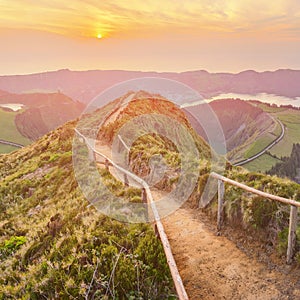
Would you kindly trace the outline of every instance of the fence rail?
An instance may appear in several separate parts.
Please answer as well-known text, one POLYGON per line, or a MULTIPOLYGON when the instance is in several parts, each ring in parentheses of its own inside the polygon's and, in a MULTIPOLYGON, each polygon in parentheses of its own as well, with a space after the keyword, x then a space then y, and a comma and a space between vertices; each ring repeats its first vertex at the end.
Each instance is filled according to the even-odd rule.
MULTIPOLYGON (((157 231, 161 240, 173 280, 175 287, 179 300, 188 300, 188 296, 185 289, 174 258, 171 249, 171 247, 164 229, 163 225, 160 220, 160 217, 158 212, 150 189, 147 183, 136 175, 121 167, 109 158, 100 152, 93 148, 93 147, 89 142, 89 140, 76 129, 74 130, 82 140, 82 142, 84 141, 88 148, 90 152, 100 156, 105 160, 107 168, 109 166, 113 166, 124 174, 124 178, 129 177, 131 178, 142 186, 143 198, 146 197, 149 203, 153 213, 157 231)), ((128 180, 124 182, 128 183, 128 180)))
POLYGON ((290 205, 289 231, 288 238, 287 258, 286 259, 287 264, 290 264, 292 261, 295 249, 296 241, 296 232, 298 211, 298 207, 300 207, 300 202, 270 194, 253 188, 213 172, 212 171, 211 176, 218 180, 218 202, 217 225, 217 230, 220 231, 222 227, 223 223, 224 215, 224 205, 225 187, 225 183, 238 187, 244 190, 263 197, 270 200, 280 202, 284 204, 290 205))

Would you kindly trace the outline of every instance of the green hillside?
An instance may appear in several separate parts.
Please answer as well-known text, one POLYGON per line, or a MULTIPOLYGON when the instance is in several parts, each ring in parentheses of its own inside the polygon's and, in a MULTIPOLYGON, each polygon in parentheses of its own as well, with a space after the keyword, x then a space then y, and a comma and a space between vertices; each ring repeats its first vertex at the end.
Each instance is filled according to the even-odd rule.
MULTIPOLYGON (((0 155, 0 225, 0 299, 18 298, 39 299, 43 298, 82 299, 86 297, 106 297, 130 298, 149 297, 153 299, 162 299, 172 295, 172 285, 168 268, 160 242, 149 225, 126 225, 110 219, 97 212, 84 198, 74 177, 72 165, 72 141, 75 122, 62 127, 44 137, 34 144, 9 155, 0 155)), ((118 186, 118 192, 126 193, 126 189, 122 184, 118 186)))
MULTIPOLYGON (((83 105, 60 93, 42 94, 35 93, 31 94, 18 94, 2 93, 0 96, 0 104, 5 105, 19 104, 24 105, 22 109, 15 111, 5 108, 0 107, 0 139, 1 139, 20 144, 27 145, 32 141, 37 139, 52 130, 70 120, 74 119, 79 116, 83 108, 83 105)), ((5 153, 15 150, 16 148, 0 144, 0 153, 5 153)))
POLYGON ((266 153, 261 156, 250 162, 249 162, 242 166, 250 171, 259 172, 260 172, 264 173, 271 169, 276 163, 280 162, 280 159, 275 158, 267 153, 266 153))
POLYGON ((300 110, 296 108, 289 106, 280 106, 272 105, 264 103, 257 101, 250 101, 257 106, 281 121, 284 125, 286 130, 284 138, 276 145, 270 150, 271 154, 278 157, 278 158, 291 155, 293 144, 300 143, 300 110))
POLYGON ((18 130, 16 125, 15 122, 15 118, 18 113, 18 112, 11 111, 0 107, 0 129, 1 127, 0 134, 0 139, 15 142, 20 144, 27 145, 30 143, 30 140, 22 135, 21 134, 18 130))
POLYGON ((285 126, 286 130, 286 134, 282 141, 275 146, 270 150, 271 154, 278 156, 276 157, 290 156, 290 155, 292 151, 293 144, 300 143, 300 111, 295 109, 287 109, 284 111, 276 112, 275 115, 285 126))
MULTIPOLYGON (((30 144, 31 141, 20 133, 16 125, 15 121, 16 115, 17 117, 18 112, 14 112, 14 111, 3 108, 0 107, 0 139, 7 141, 14 142, 22 145, 26 145, 30 144)), ((0 154, 3 153, 9 153, 18 149, 18 148, 13 146, 2 144, 0 142, 0 154)))
MULTIPOLYGON (((275 105, 271 105, 267 104, 257 101, 251 101, 249 102, 260 108, 282 122, 285 128, 285 134, 282 140, 271 148, 268 152, 253 161, 248 163, 243 166, 251 171, 267 172, 278 163, 282 162, 281 158, 290 156, 292 152, 293 144, 300 143, 300 110, 293 108, 289 106, 285 107, 285 106, 278 107, 275 105)), ((249 150, 246 154, 247 158, 248 157, 256 153, 271 140, 271 137, 263 137, 262 140, 260 139, 254 142, 249 150)), ((274 135, 279 136, 281 131, 280 127, 277 124, 277 129, 274 130, 274 135)))

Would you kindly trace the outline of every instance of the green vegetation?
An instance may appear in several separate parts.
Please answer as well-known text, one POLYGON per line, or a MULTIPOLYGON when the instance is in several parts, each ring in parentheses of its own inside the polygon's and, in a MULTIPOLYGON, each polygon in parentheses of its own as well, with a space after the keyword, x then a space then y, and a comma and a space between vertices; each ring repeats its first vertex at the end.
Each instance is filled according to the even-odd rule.
POLYGON ((293 144, 298 143, 300 143, 300 112, 299 110, 291 109, 287 109, 287 110, 277 113, 276 112, 276 117, 280 120, 281 120, 284 125, 286 129, 284 138, 276 145, 270 149, 271 154, 275 155, 278 157, 290 156, 292 151, 293 144))
POLYGON ((62 124, 79 116, 83 109, 83 105, 60 93, 42 93, 16 94, 5 93, 0 96, 0 104, 21 104, 26 108, 14 112, 7 109, 0 109, 0 125, 2 129, 0 136, 0 138, 26 145, 42 136, 62 124))
POLYGON ((22 245, 26 243, 26 237, 22 236, 13 236, 0 245, 0 258, 5 258, 10 255, 12 254, 19 249, 22 245))
MULTIPOLYGON (((239 230, 242 228, 247 234, 252 236, 263 245, 271 245, 277 255, 285 257, 287 246, 287 232, 289 224, 289 206, 263 198, 245 191, 232 185, 225 184, 225 223, 239 230)), ((277 177, 247 171, 240 167, 236 168, 230 168, 225 172, 225 176, 259 190, 290 199, 299 200, 300 192, 300 185, 286 179, 281 179, 277 177)), ((216 220, 217 208, 217 197, 212 201, 204 210, 216 220)), ((296 248, 297 256, 300 256, 300 244, 298 243, 296 248)), ((300 224, 296 232, 300 232, 300 224)))
POLYGON ((12 152, 18 150, 19 148, 13 146, 2 144, 0 142, 0 155, 1 153, 3 154, 12 152))
POLYGON ((250 162, 246 163, 243 167, 250 171, 255 172, 260 172, 264 173, 271 169, 276 163, 280 162, 280 160, 271 156, 270 155, 265 153, 261 156, 250 162))
MULTIPOLYGON (((9 111, 4 109, 0 108, 0 129, 1 127, 0 135, 0 139, 1 139, 21 144, 26 145, 30 144, 30 140, 25 137, 19 132, 15 123, 15 118, 18 113, 18 112, 9 111)), ((7 147, 6 150, 8 149, 7 147)))
POLYGON ((274 137, 274 136, 268 133, 263 136, 259 137, 251 146, 246 152, 245 154, 245 158, 248 158, 253 156, 257 154, 264 149, 273 142, 275 138, 274 137))
POLYGON ((287 177, 299 183, 300 181, 300 144, 294 144, 293 147, 292 152, 290 157, 285 157, 281 159, 283 160, 279 162, 268 171, 269 174, 277 175, 283 177, 287 177))
MULTIPOLYGON (((69 123, 44 137, 33 145, 11 154, 0 156, 0 254, 0 299, 40 299, 44 298, 75 299, 168 299, 172 299, 174 292, 171 278, 162 247, 150 225, 129 225, 114 221, 98 213, 95 208, 89 207, 78 186, 73 174, 71 145, 73 134, 74 123, 69 123)), ((140 191, 127 188, 102 170, 108 187, 113 187, 115 192, 136 201, 140 200, 140 191)))
MULTIPOLYGON (((150 119, 143 122, 153 121, 149 126, 149 130, 153 130, 152 123, 156 123, 158 128, 165 128, 164 120, 159 115, 163 114, 167 118, 174 120, 183 125, 191 135, 194 140, 197 147, 200 153, 200 156, 207 158, 211 156, 210 149, 206 143, 197 134, 194 130, 183 112, 176 107, 176 105, 166 99, 164 101, 162 97, 147 97, 142 99, 132 100, 128 106, 122 111, 119 118, 113 123, 111 123, 106 126, 100 131, 99 136, 101 139, 111 143, 115 135, 120 129, 123 125, 127 123, 134 118, 141 115, 146 115, 151 113, 150 119)), ((147 128, 147 124, 141 124, 146 128, 147 128)), ((167 134, 169 129, 171 128, 167 128, 166 132, 167 134)), ((147 134, 148 132, 144 133, 147 134)))
MULTIPOLYGON (((291 155, 293 144, 300 143, 300 110, 287 106, 279 107, 275 105, 271 105, 257 101, 250 101, 251 104, 270 114, 275 118, 281 121, 285 127, 285 134, 283 138, 279 143, 274 145, 269 151, 269 153, 262 156, 249 163, 245 164, 244 167, 251 171, 255 171, 266 172, 272 170, 270 169, 280 162, 283 157, 288 157, 291 155)), ((245 153, 245 159, 261 151, 266 146, 272 142, 275 138, 281 134, 281 127, 278 123, 270 129, 267 133, 261 136, 256 141, 255 139, 250 143, 250 147, 247 151, 242 147, 238 147, 232 150, 229 156, 238 157, 241 153, 245 153)))

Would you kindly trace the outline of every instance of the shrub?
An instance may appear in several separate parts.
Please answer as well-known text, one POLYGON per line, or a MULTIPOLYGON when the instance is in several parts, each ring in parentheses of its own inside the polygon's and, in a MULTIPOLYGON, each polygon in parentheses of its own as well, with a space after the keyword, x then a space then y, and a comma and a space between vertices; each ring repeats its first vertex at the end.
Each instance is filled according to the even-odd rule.
POLYGON ((19 249, 20 249, 21 246, 26 243, 27 240, 25 236, 12 236, 10 238, 0 245, 0 258, 3 259, 11 255, 19 249))

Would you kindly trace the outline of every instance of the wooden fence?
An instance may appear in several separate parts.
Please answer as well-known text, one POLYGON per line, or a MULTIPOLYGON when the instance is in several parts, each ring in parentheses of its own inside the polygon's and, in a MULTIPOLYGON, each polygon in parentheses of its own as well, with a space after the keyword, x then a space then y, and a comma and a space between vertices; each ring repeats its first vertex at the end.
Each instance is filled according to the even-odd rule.
POLYGON ((296 233, 297 223, 298 207, 300 207, 300 202, 293 200, 273 195, 250 187, 244 184, 235 181, 225 177, 213 172, 211 176, 218 180, 218 203, 217 224, 217 228, 220 232, 223 222, 224 214, 224 203, 225 187, 225 183, 238 187, 244 190, 263 197, 272 201, 276 201, 285 204, 290 205, 289 231, 288 237, 288 241, 287 256, 286 261, 289 265, 291 263, 294 254, 296 242, 296 233))
POLYGON ((127 176, 131 178, 136 182, 140 184, 142 188, 143 200, 149 203, 153 214, 157 231, 163 246, 163 247, 175 287, 179 300, 188 300, 188 296, 185 289, 174 258, 171 249, 171 247, 164 229, 163 225, 160 220, 160 217, 155 204, 150 188, 146 182, 142 179, 136 175, 121 167, 114 162, 109 158, 100 152, 93 148, 86 137, 80 133, 76 128, 75 131, 78 135, 80 140, 86 144, 90 153, 91 151, 95 156, 97 155, 103 158, 105 162, 104 163, 108 169, 110 165, 115 168, 124 174, 125 183, 128 182, 127 176))

